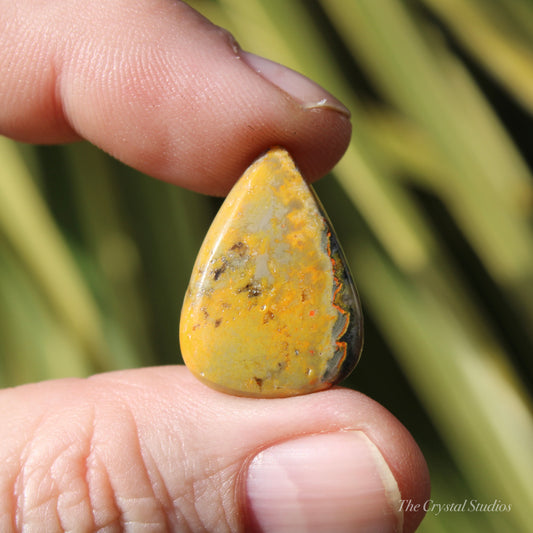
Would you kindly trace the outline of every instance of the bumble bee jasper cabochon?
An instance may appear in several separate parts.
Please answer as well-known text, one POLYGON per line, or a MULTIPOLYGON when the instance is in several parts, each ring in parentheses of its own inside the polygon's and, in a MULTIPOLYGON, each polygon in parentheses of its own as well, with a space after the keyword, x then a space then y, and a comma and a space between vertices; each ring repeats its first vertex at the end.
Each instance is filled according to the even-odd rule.
POLYGON ((358 295, 343 254, 327 216, 311 187, 305 182, 287 151, 281 148, 273 148, 253 163, 235 185, 223 204, 207 234, 196 261, 181 313, 180 342, 183 359, 194 375, 213 388, 235 395, 272 398, 304 394, 328 388, 346 377, 358 363, 363 341, 363 321, 358 295))

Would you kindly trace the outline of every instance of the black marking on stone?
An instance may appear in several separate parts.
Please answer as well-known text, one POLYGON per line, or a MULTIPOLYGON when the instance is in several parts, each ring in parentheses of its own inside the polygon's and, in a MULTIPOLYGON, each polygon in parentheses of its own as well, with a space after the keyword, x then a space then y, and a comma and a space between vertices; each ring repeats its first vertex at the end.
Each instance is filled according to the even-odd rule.
POLYGON ((215 281, 217 281, 222 273, 224 273, 227 267, 227 265, 225 261, 221 266, 213 271, 213 277, 215 281))
POLYGON ((254 377, 254 379, 257 384, 259 388, 262 388, 262 385, 264 380, 260 378, 256 377, 254 377))
POLYGON ((230 251, 234 252, 241 256, 241 257, 245 255, 247 253, 248 247, 246 244, 241 241, 240 241, 236 243, 230 248, 230 251))
POLYGON ((257 284, 257 282, 249 282, 248 284, 241 288, 237 290, 237 293, 248 292, 248 297, 251 298, 260 296, 262 294, 263 290, 260 284, 257 284))
POLYGON ((222 322, 222 318, 217 318, 219 319, 216 319, 214 324, 215 328, 220 326, 221 322, 222 322))

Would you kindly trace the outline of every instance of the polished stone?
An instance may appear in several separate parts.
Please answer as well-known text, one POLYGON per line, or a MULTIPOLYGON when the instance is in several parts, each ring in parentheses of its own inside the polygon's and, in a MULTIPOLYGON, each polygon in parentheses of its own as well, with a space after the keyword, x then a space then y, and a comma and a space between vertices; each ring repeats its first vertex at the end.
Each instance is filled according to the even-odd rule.
POLYGON ((184 301, 180 325, 180 342, 183 358, 189 369, 205 383, 219 390, 236 395, 260 397, 283 397, 308 393, 325 389, 340 381, 352 371, 359 358, 363 340, 362 317, 358 296, 344 257, 328 218, 310 186, 306 183, 286 150, 274 148, 253 163, 232 189, 216 217, 199 252, 184 301))

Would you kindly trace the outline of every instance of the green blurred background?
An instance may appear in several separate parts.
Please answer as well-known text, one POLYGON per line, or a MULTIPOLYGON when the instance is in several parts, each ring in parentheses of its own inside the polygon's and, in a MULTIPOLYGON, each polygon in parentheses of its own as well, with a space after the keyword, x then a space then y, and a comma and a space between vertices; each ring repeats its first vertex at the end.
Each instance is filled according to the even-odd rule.
MULTIPOLYGON (((188 2, 209 18, 233 32, 243 48, 288 65, 318 81, 351 108, 355 133, 348 151, 333 173, 316 186, 343 244, 360 291, 366 317, 366 344, 360 365, 347 384, 380 401, 406 425, 422 447, 431 471, 434 503, 500 503, 511 507, 511 512, 429 512, 420 531, 530 532, 533 501, 533 425, 531 395, 533 388, 533 151, 533 3, 528 0, 198 0, 188 2)), ((181 303, 195 255, 220 202, 140 175, 84 142, 60 147, 27 146, 0 137, 0 385, 5 386, 44 379, 179 361, 177 330, 181 303)))

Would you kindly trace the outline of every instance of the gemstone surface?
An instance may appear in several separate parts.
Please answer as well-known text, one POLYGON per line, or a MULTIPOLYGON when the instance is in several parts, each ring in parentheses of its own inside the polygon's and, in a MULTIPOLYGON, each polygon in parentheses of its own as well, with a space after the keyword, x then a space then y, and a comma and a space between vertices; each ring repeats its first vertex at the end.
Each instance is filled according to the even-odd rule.
POLYGON ((199 252, 185 297, 180 320, 180 342, 183 358, 189 369, 205 383, 221 391, 242 396, 267 397, 286 397, 326 389, 346 377, 356 365, 361 352, 363 337, 362 315, 356 289, 332 227, 312 188, 306 183, 286 150, 274 148, 253 163, 235 185, 218 212, 199 252))

